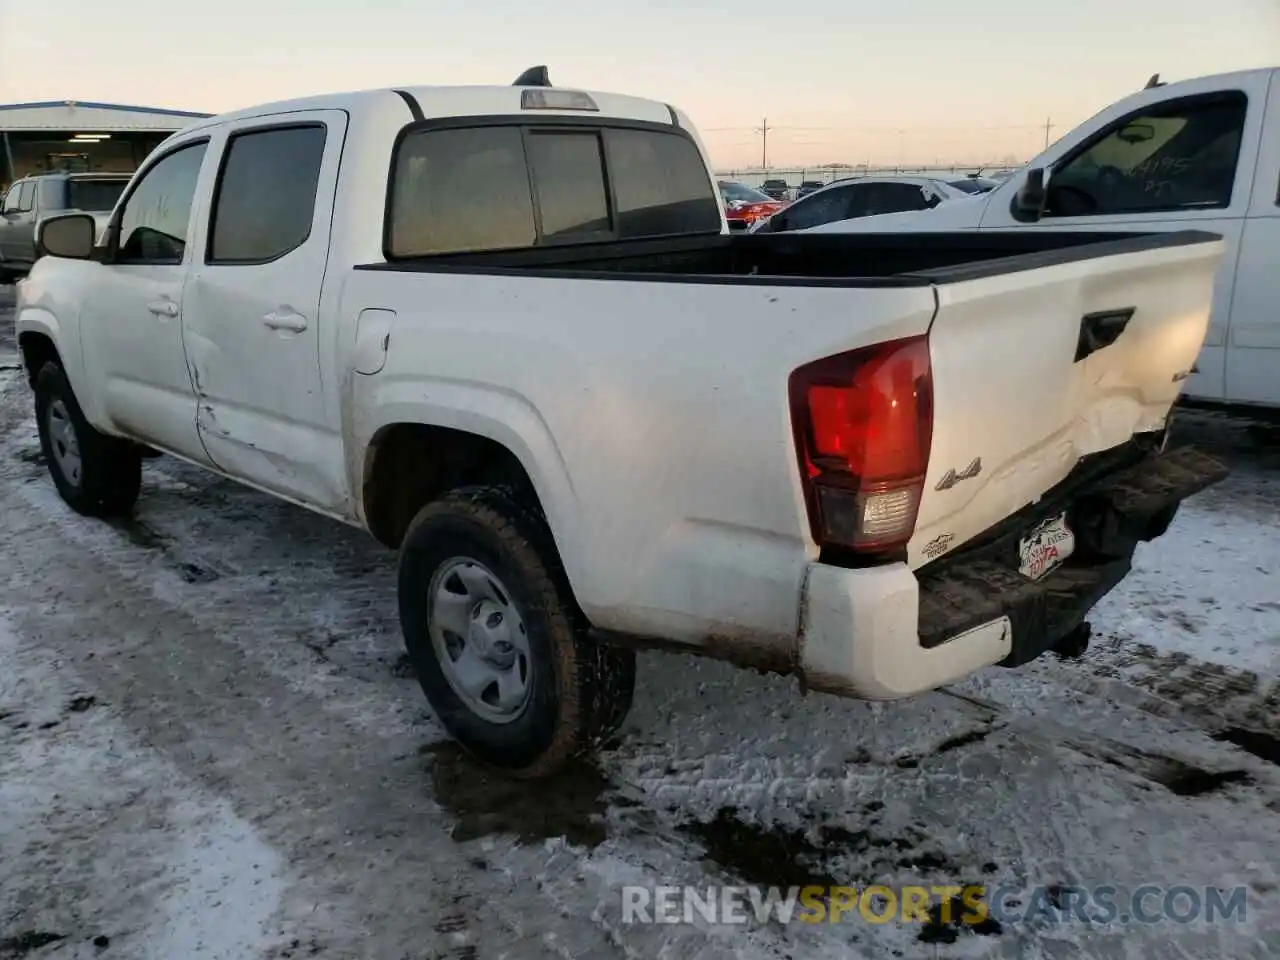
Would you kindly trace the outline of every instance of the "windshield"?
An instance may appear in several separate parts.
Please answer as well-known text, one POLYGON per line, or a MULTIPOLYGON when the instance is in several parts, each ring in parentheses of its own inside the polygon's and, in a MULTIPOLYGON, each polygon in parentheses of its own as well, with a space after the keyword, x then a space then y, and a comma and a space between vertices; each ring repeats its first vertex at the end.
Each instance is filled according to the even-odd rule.
POLYGON ((739 202, 752 203, 773 202, 772 198, 760 191, 736 181, 719 181, 719 187, 726 202, 739 202))
POLYGON ((91 212, 107 212, 112 210, 121 194, 128 183, 128 179, 123 178, 118 180, 96 179, 72 179, 67 182, 67 209, 91 212))
POLYGON ((992 189, 997 185, 996 181, 980 177, 967 177, 952 181, 948 181, 948 185, 967 194, 977 194, 984 193, 992 189))

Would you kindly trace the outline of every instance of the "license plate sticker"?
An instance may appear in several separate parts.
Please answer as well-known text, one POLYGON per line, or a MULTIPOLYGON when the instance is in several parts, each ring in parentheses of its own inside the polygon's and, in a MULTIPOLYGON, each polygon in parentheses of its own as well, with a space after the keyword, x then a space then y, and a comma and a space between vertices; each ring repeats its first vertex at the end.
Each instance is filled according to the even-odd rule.
POLYGON ((1075 536, 1066 523, 1066 514, 1064 513, 1042 523, 1022 538, 1019 544, 1019 570, 1022 575, 1033 581, 1041 579, 1073 554, 1075 547, 1075 536))

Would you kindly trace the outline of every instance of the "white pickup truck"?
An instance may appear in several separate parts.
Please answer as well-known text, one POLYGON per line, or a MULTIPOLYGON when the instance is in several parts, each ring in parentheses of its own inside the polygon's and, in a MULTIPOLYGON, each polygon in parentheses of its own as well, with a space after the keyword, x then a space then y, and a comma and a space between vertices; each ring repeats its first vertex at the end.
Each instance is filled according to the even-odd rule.
POLYGON ((50 217, 37 230, 43 256, 19 289, 17 327, 48 467, 61 496, 78 512, 100 516, 131 511, 140 490, 140 458, 159 450, 364 529, 399 553, 399 606, 405 641, 426 695, 445 727, 473 754, 520 777, 542 776, 616 731, 631 704, 637 646, 670 646, 799 676, 803 688, 872 699, 925 692, 989 664, 1019 665, 1049 650, 1080 651, 1090 607, 1126 575, 1136 543, 1161 535, 1181 500, 1224 477, 1223 466, 1191 449, 1166 450, 1168 417, 1204 338, 1222 239, 1206 233, 1098 236, 1052 232, 916 237, 731 236, 701 142, 684 114, 660 102, 525 83, 510 87, 385 89, 263 106, 199 122, 167 140, 134 176, 98 245, 90 217, 50 217))
POLYGON ((938 206, 932 210, 834 222, 813 228, 813 232, 999 230, 1207 230, 1225 237, 1226 252, 1218 274, 1209 331, 1193 377, 1186 383, 1185 395, 1200 401, 1280 408, 1280 186, 1280 67, 1209 76, 1170 84, 1156 83, 1106 108, 1070 132, 990 193, 938 206))

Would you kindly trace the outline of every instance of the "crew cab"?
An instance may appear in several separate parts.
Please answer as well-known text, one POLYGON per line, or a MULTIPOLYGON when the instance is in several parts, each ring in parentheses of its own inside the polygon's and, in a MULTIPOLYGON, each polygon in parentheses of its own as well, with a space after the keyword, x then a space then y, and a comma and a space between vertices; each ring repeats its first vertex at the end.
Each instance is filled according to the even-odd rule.
POLYGON ((94 214, 102 226, 130 178, 128 174, 87 173, 56 173, 27 177, 13 183, 0 203, 0 278, 21 276, 29 270, 36 256, 34 240, 35 226, 40 218, 64 212, 76 211, 94 214))
POLYGON ((841 232, 1016 230, 1205 230, 1224 236, 1226 252, 1217 277, 1208 336, 1184 394, 1198 402, 1280 408, 1280 273, 1276 269, 1280 248, 1280 67, 1223 74, 1164 84, 1154 77, 1144 89, 1107 107, 1066 135, 989 193, 928 211, 830 223, 814 230, 841 232))
POLYGON ((1047 651, 1079 652, 1091 606, 1126 575, 1136 543, 1161 535, 1181 501, 1226 474, 1211 457, 1166 445, 1170 410, 1202 344, 1222 242, 1215 234, 947 233, 923 236, 732 235, 700 139, 684 112, 653 100, 553 87, 536 68, 511 87, 384 89, 271 104, 199 121, 170 138, 145 161, 114 210, 100 244, 92 218, 73 214, 41 221, 41 257, 18 290, 17 329, 49 472, 73 510, 100 517, 134 510, 143 455, 167 453, 367 531, 398 553, 399 616, 410 659, 441 724, 478 758, 520 777, 544 775, 613 734, 631 705, 637 647, 675 648, 798 676, 804 689, 881 700, 923 692, 992 664, 1019 665, 1047 651))

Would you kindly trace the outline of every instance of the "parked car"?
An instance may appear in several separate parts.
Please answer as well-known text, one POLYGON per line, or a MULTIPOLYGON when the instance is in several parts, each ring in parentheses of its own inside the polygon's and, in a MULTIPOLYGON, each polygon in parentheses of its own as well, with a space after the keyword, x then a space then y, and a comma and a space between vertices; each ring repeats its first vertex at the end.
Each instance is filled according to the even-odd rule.
POLYGON ((128 174, 79 174, 55 173, 24 178, 12 183, 0 204, 0 279, 19 277, 28 272, 35 258, 34 232, 37 221, 43 217, 63 212, 78 211, 93 214, 101 225, 105 225, 107 216, 131 178, 128 174))
POLYGON ((764 193, 739 182, 730 180, 719 180, 718 184, 724 203, 730 230, 747 230, 759 219, 769 217, 786 206, 785 202, 776 200, 764 193))
POLYGON ((1223 241, 1200 232, 1115 238, 1045 230, 993 235, 780 236, 728 233, 709 164, 690 118, 661 102, 525 83, 520 86, 375 90, 266 105, 195 122, 151 154, 129 184, 96 248, 97 220, 81 213, 49 217, 36 227, 40 257, 19 289, 15 322, 47 467, 62 500, 84 515, 127 514, 140 494, 140 457, 159 450, 365 530, 398 552, 399 617, 416 675, 440 722, 471 754, 521 777, 544 775, 613 734, 632 703, 635 646, 673 647, 797 675, 808 690, 889 699, 932 689, 990 664, 1019 665, 1051 649, 1080 653, 1089 609, 1127 574, 1136 543, 1161 535, 1181 500, 1224 476, 1222 465, 1190 449, 1165 449, 1171 407, 1200 346, 1223 241))
POLYGON ((839 180, 791 204, 784 210, 756 222, 751 230, 758 232, 778 232, 805 229, 834 221, 899 211, 928 209, 945 201, 958 199, 970 195, 938 178, 907 176, 869 176, 839 180))
POLYGON ((765 179, 761 187, 762 192, 777 200, 784 201, 789 200, 791 196, 791 191, 789 186, 784 179, 765 179))
POLYGON ((1280 408, 1280 272, 1276 269, 1280 232, 1280 67, 1231 73, 1148 87, 1107 107, 1070 132, 993 191, 927 212, 828 224, 819 230, 847 231, 1058 230, 1172 231, 1196 228, 1225 237, 1228 251, 1217 277, 1208 337, 1184 393, 1198 402, 1280 408))
POLYGON ((797 189, 796 196, 796 200, 801 199, 816 191, 821 189, 826 185, 825 182, 816 180, 803 180, 797 189))

